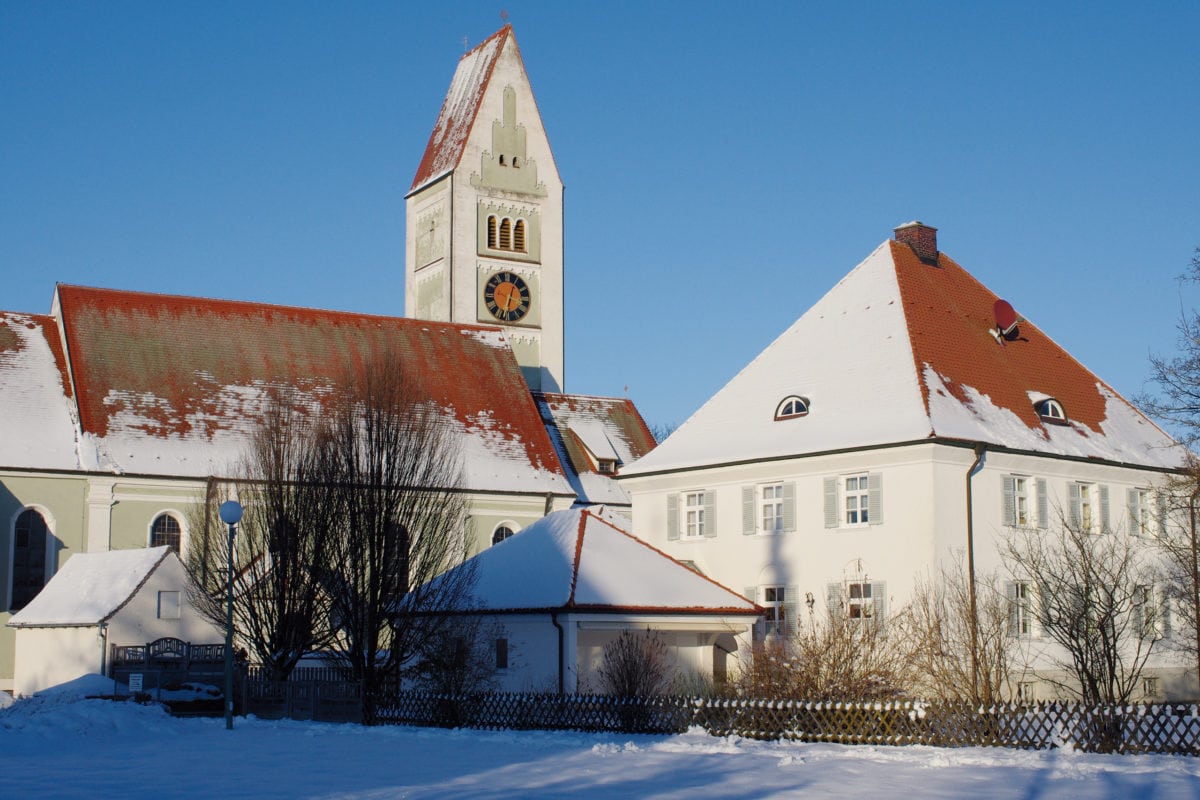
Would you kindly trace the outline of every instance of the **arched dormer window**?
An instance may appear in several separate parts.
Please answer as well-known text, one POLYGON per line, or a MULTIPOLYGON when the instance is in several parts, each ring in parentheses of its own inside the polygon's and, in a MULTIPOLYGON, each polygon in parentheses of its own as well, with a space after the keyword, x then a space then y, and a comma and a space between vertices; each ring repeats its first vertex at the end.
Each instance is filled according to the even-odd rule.
POLYGON ((1055 398, 1046 398, 1039 401, 1034 404, 1035 409, 1040 419, 1044 422, 1063 425, 1067 424, 1067 416, 1063 407, 1055 398))
POLYGON ((498 250, 512 250, 512 222, 509 218, 505 218, 500 222, 498 250))
POLYGON ((513 229, 513 249, 518 252, 526 252, 526 224, 524 220, 518 219, 515 223, 513 229))
POLYGON ((36 509, 26 509, 19 514, 14 522, 11 579, 10 610, 14 611, 22 608, 44 588, 46 581, 48 540, 50 535, 46 520, 36 509))
POLYGON ((497 217, 494 215, 490 215, 487 220, 487 247, 490 249, 496 249, 497 245, 497 217))
POLYGON ((808 399, 800 396, 793 395, 784 399, 777 407, 774 418, 776 421, 806 416, 809 412, 809 403, 808 399))
POLYGON ((495 545, 514 535, 515 531, 511 525, 506 523, 499 526, 494 530, 492 537, 492 545, 495 545))
POLYGON ((169 514, 160 514, 154 521, 151 527, 150 547, 169 546, 176 555, 180 555, 181 537, 181 527, 179 521, 173 516, 169 514))

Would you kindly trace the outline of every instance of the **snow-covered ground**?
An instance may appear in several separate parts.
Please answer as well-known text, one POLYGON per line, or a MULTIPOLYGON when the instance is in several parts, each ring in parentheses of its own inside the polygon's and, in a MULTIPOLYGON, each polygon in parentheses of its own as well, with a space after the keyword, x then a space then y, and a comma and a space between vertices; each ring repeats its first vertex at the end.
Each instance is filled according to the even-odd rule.
POLYGON ((265 721, 238 718, 231 733, 220 719, 173 719, 156 707, 80 699, 81 692, 111 691, 111 683, 98 677, 0 709, 0 796, 15 798, 334 798, 359 800, 389 798, 513 798, 552 797, 621 798, 908 797, 933 798, 1200 798, 1200 759, 1165 756, 1099 756, 1066 751, 1030 752, 978 748, 872 747, 760 742, 715 738, 698 731, 679 736, 464 731, 265 721))

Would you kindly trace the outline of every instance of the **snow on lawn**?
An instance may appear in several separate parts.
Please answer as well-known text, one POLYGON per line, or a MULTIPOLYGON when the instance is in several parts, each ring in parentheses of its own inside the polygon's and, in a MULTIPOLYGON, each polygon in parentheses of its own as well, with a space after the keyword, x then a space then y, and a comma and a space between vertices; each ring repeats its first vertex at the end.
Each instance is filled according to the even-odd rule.
POLYGON ((860 747, 715 738, 697 730, 680 736, 466 731, 267 721, 237 718, 233 732, 225 731, 223 719, 174 719, 156 707, 79 698, 82 694, 112 691, 112 682, 94 676, 0 709, 0 753, 4 753, 2 791, 5 797, 72 798, 94 797, 331 798, 354 800, 389 798, 528 798, 532 797, 645 798, 694 798, 902 796, 929 798, 1200 798, 1200 759, 1164 756, 1100 756, 1063 751, 1029 752, 982 748, 860 747))

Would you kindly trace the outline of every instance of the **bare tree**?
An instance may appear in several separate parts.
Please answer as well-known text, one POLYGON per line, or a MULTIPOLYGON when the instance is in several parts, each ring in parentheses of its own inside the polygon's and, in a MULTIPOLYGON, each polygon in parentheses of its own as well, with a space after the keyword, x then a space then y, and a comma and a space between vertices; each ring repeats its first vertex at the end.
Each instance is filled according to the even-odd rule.
POLYGON ((1164 580, 1173 603, 1172 629, 1175 634, 1167 644, 1192 656, 1200 673, 1200 545, 1197 539, 1197 528, 1200 524, 1200 466, 1193 464, 1186 472, 1160 488, 1160 518, 1153 527, 1157 529, 1159 546, 1163 555, 1164 580))
POLYGON ((329 557, 325 574, 334 628, 331 647, 335 660, 349 677, 363 684, 367 719, 381 690, 415 664, 422 643, 436 637, 449 618, 444 612, 463 606, 475 579, 471 568, 458 569, 436 582, 431 579, 464 562, 468 549, 460 456, 449 421, 425 391, 418 376, 401 369, 399 360, 385 354, 365 365, 360 376, 345 382, 331 405, 319 437, 320 484, 326 488, 326 510, 335 520, 327 532, 329 557))
POLYGON ((1063 522, 1046 530, 1019 530, 1003 543, 1004 556, 1012 575, 1027 579, 1033 590, 1027 609, 1045 637, 1060 647, 1065 656, 1054 657, 1056 666, 1073 678, 1073 682, 1041 674, 1064 691, 1090 703, 1120 703, 1128 701, 1138 686, 1142 672, 1162 633, 1151 591, 1162 575, 1142 541, 1119 530, 1106 530, 1063 522))
POLYGON ((912 692, 917 696, 990 703, 1002 698, 1008 685, 1017 642, 1010 629, 1008 601, 997 573, 976 577, 977 613, 974 638, 972 632, 970 586, 963 559, 960 555, 949 565, 943 564, 934 575, 918 578, 911 603, 902 616, 912 692))
MULTIPOLYGON (((243 458, 239 484, 244 516, 237 528, 233 608, 234 628, 258 664, 265 666, 271 679, 285 680, 301 657, 327 642, 329 598, 323 587, 322 572, 327 556, 329 522, 322 489, 316 482, 317 455, 309 412, 295 405, 286 391, 273 393, 243 458)), ((226 621, 227 532, 215 510, 223 498, 214 482, 209 481, 206 501, 194 514, 191 527, 195 532, 189 552, 189 569, 198 590, 194 605, 211 621, 224 628, 226 621)))
POLYGON ((810 605, 807 620, 789 637, 770 637, 754 646, 734 683, 735 692, 746 697, 796 698, 808 700, 868 700, 895 697, 904 691, 906 666, 904 653, 899 643, 904 629, 893 620, 877 619, 869 616, 853 617, 843 608, 831 609, 829 614, 817 614, 810 605))
POLYGON ((661 633, 648 629, 644 632, 622 631, 620 635, 606 644, 603 649, 603 659, 598 671, 601 687, 605 693, 623 697, 650 697, 667 693, 675 676, 675 666, 661 633))
POLYGON ((503 626, 496 623, 485 623, 479 616, 463 615, 444 626, 439 635, 430 638, 422 643, 411 677, 418 688, 429 692, 459 696, 475 692, 489 691, 495 688, 499 656, 497 642, 503 642, 504 668, 508 668, 507 634, 503 626))
MULTIPOLYGON (((1193 456, 1186 471, 1164 492, 1170 499, 1171 515, 1178 524, 1161 530, 1169 577, 1181 619, 1183 635, 1173 641, 1192 654, 1196 661, 1197 680, 1200 680, 1200 578, 1200 545, 1197 541, 1197 504, 1200 499, 1200 465, 1193 456)), ((1167 423, 1173 434, 1193 450, 1200 441, 1200 312, 1181 306, 1176 332, 1176 352, 1171 355, 1154 355, 1150 356, 1151 380, 1157 389, 1155 393, 1142 393, 1137 399, 1140 406, 1152 415, 1167 423)), ((1180 278, 1184 284, 1200 284, 1200 247, 1197 247, 1187 270, 1180 278)))

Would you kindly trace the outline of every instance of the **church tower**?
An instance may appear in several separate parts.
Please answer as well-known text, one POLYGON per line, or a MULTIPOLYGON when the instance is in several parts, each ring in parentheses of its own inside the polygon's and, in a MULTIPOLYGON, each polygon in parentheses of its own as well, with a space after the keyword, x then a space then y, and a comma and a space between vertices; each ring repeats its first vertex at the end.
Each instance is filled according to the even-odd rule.
POLYGON ((461 58, 406 201, 406 315, 411 318, 502 326, 531 389, 549 392, 564 390, 563 253, 563 189, 512 28, 508 24, 461 58))

